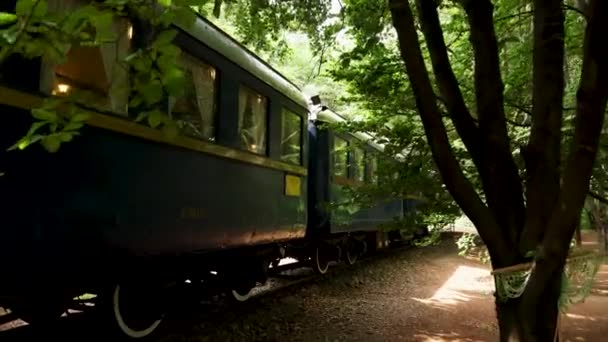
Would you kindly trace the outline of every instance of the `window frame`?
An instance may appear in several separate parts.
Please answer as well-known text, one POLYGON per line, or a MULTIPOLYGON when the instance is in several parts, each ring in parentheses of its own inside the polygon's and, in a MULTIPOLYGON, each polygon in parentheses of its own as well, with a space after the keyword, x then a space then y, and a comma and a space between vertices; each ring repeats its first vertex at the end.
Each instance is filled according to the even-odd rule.
MULTIPOLYGON (((114 68, 120 68, 119 62, 133 52, 133 41, 129 35, 129 31, 133 24, 130 18, 113 17, 112 30, 118 35, 115 42, 94 46, 85 46, 73 45, 66 53, 66 60, 62 63, 57 63, 43 56, 40 65, 40 74, 38 78, 38 91, 45 95, 61 97, 68 95, 74 91, 83 91, 92 94, 92 99, 100 102, 96 104, 103 112, 118 116, 129 117, 129 104, 130 98, 127 92, 121 93, 122 98, 114 96, 112 88, 120 77, 123 82, 129 82, 130 76, 128 72, 115 72, 114 68), (101 72, 107 82, 107 89, 100 89, 95 86, 91 87, 87 84, 88 79, 85 73, 76 77, 61 75, 58 69, 69 67, 69 61, 68 57, 70 53, 79 54, 93 53, 98 55, 101 66, 101 71, 97 70, 94 72, 101 72), (114 57, 107 61, 103 60, 108 50, 103 49, 114 49, 114 57), (61 85, 65 87, 63 91, 61 85)), ((49 2, 49 13, 68 9, 59 10, 55 7, 64 5, 59 0, 54 3, 49 2)), ((83 6, 87 3, 82 1, 65 5, 71 9, 75 9, 83 6)), ((88 60, 82 63, 91 69, 95 66, 88 60)))
POLYGON ((352 162, 351 164, 353 169, 353 173, 350 178, 355 181, 360 182, 366 182, 367 178, 367 171, 366 158, 367 152, 364 147, 356 145, 352 147, 353 154, 352 162), (360 166, 363 166, 363 170, 360 175, 360 166), (359 152, 361 154, 358 156, 359 152))
POLYGON ((300 166, 304 164, 303 152, 304 148, 304 128, 303 130, 304 119, 301 115, 287 107, 283 105, 281 108, 280 116, 281 123, 280 146, 280 151, 279 160, 282 162, 288 163, 300 166), (283 152, 283 147, 284 139, 283 135, 284 129, 285 119, 287 115, 291 115, 295 116, 298 120, 298 128, 299 140, 298 138, 299 150, 298 160, 297 164, 292 161, 287 160, 283 159, 284 155, 283 152))
POLYGON ((332 150, 331 148, 332 156, 331 160, 332 164, 332 176, 336 177, 340 177, 349 178, 351 173, 349 165, 351 158, 351 154, 349 150, 351 143, 349 139, 338 136, 334 134, 332 144, 332 150), (337 163, 336 154, 336 145, 337 140, 343 141, 345 143, 345 147, 342 152, 346 154, 346 157, 344 163, 344 168, 345 174, 336 174, 336 167, 337 163))
POLYGON ((237 103, 236 107, 237 111, 236 115, 237 123, 236 129, 238 138, 238 142, 237 145, 239 149, 256 155, 268 158, 270 149, 270 141, 271 135, 270 133, 272 104, 271 103, 271 97, 259 91, 254 87, 243 81, 238 81, 236 89, 237 97, 237 103), (242 130, 241 126, 241 111, 240 106, 241 104, 240 99, 241 89, 244 89, 250 93, 257 95, 265 99, 264 128, 264 149, 260 152, 253 151, 246 146, 243 146, 240 136, 242 130))
MULTIPOLYGON (((214 89, 213 97, 212 116, 211 118, 213 130, 211 137, 198 137, 187 135, 183 135, 189 138, 212 143, 217 143, 218 140, 221 108, 220 107, 221 75, 220 69, 215 65, 202 58, 201 58, 185 49, 182 49, 182 55, 188 56, 184 58, 198 65, 195 66, 205 66, 212 69, 214 71, 215 75, 213 79, 214 89)), ((168 98, 169 106, 168 114, 171 119, 173 119, 173 108, 177 100, 178 99, 172 96, 168 98)), ((192 85, 194 88, 194 92, 198 98, 198 90, 195 84, 194 75, 192 75, 192 85)), ((198 108, 198 113, 202 123, 203 121, 203 115, 200 108, 198 108)), ((182 65, 183 68, 186 65, 182 65)))
POLYGON ((371 184, 378 184, 378 157, 376 153, 372 152, 373 153, 368 153, 368 155, 366 158, 366 181, 371 184))

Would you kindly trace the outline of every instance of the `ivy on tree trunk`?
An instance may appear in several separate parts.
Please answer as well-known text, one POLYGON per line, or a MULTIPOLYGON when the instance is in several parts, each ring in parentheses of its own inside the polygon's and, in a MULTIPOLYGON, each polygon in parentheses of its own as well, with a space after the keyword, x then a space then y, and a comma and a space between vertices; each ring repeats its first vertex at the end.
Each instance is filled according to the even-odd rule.
POLYGON ((393 23, 398 35, 400 50, 432 154, 447 189, 478 230, 487 247, 495 269, 514 265, 529 260, 529 252, 534 252, 535 267, 522 296, 496 305, 502 342, 514 337, 521 341, 554 341, 556 331, 561 279, 570 244, 588 190, 593 165, 596 157, 608 94, 608 54, 602 46, 602 35, 608 32, 608 1, 592 0, 585 7, 588 22, 585 34, 582 69, 578 91, 574 136, 565 166, 560 165, 564 86, 564 6, 561 0, 534 0, 534 35, 531 131, 529 142, 523 152, 526 174, 524 178, 520 176, 514 160, 508 134, 497 40, 494 30, 492 3, 488 0, 459 0, 467 15, 471 42, 474 51, 476 116, 466 104, 449 60, 435 1, 416 0, 417 16, 428 47, 439 94, 435 94, 422 54, 412 10, 409 0, 389 0, 393 23), (450 118, 470 155, 479 174, 485 199, 481 198, 465 175, 450 145, 444 122, 436 100, 439 96, 444 101, 450 118))

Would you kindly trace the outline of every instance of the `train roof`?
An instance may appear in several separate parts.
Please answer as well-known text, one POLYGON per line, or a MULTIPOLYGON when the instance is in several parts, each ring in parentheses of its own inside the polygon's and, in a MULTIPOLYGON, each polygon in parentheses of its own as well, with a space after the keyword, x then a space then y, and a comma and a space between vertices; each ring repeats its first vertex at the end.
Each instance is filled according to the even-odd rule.
MULTIPOLYGON (((322 111, 317 114, 317 120, 327 122, 334 123, 341 122, 345 122, 348 120, 341 115, 331 110, 327 109, 322 111)), ((369 145, 375 149, 379 151, 384 151, 384 145, 374 142, 374 136, 368 133, 362 132, 349 133, 349 134, 360 140, 365 142, 369 145)))
POLYGON ((309 105, 308 100, 300 89, 296 85, 267 63, 218 27, 197 13, 197 19, 193 25, 187 25, 183 22, 175 21, 174 25, 181 29, 220 54, 241 67, 303 107, 308 109, 309 105))

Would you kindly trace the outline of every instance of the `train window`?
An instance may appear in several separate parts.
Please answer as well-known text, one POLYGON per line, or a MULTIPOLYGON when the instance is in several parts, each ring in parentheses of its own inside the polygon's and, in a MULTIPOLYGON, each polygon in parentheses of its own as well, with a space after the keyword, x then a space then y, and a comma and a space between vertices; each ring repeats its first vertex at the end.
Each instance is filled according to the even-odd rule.
POLYGON ((302 127, 302 117, 291 111, 283 108, 282 117, 282 126, 281 149, 281 160, 291 163, 301 165, 301 149, 302 127))
POLYGON ((249 88, 241 85, 239 92, 239 115, 238 128, 241 146, 250 151, 259 154, 266 154, 267 119, 268 107, 268 99, 249 88))
POLYGON ((345 140, 334 136, 333 157, 333 166, 335 176, 339 176, 348 177, 348 142, 345 140))
MULTIPOLYGON (((128 101, 128 91, 124 84, 129 81, 127 74, 118 62, 127 56, 131 46, 130 39, 131 26, 128 20, 124 18, 115 18, 113 22, 113 29, 117 38, 114 42, 103 43, 98 46, 91 46, 73 45, 67 53, 65 61, 59 65, 44 59, 40 87, 43 93, 61 96, 69 95, 75 91, 87 91, 91 96, 87 98, 87 103, 93 106, 119 113, 126 114, 128 101)), ((83 1, 49 1, 48 12, 61 12, 76 8, 82 5, 83 1)))
POLYGON ((183 52, 182 57, 183 68, 185 75, 185 93, 182 97, 170 100, 171 116, 176 122, 182 133, 188 136, 200 139, 215 141, 215 120, 217 109, 216 96, 217 88, 215 68, 183 52))
POLYGON ((355 148, 354 151, 354 164, 355 170, 354 179, 361 182, 365 181, 365 151, 360 148, 355 148))
POLYGON ((377 159, 376 157, 372 157, 368 159, 369 180, 376 185, 378 181, 377 159))

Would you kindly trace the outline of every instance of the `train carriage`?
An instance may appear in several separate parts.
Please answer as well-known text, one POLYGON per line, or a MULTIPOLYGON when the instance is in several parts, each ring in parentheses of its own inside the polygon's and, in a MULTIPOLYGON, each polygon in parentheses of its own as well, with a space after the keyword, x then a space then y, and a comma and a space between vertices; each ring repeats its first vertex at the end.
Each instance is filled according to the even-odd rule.
MULTIPOLYGON (((172 138, 165 136, 162 131, 134 121, 137 114, 127 110, 128 95, 111 92, 113 82, 124 81, 127 76, 114 72, 116 61, 137 47, 135 42, 146 33, 143 26, 124 20, 115 20, 114 28, 119 37, 116 43, 97 47, 72 47, 64 64, 53 65, 43 60, 26 60, 13 56, 3 67, 0 88, 0 108, 4 121, 0 129, 0 202, 0 254, 7 263, 0 284, 0 303, 28 321, 45 320, 62 314, 71 298, 87 291, 102 294, 112 312, 114 326, 129 337, 144 337, 155 329, 161 317, 161 289, 180 281, 208 281, 210 277, 221 279, 237 298, 245 296, 256 281, 264 281, 267 263, 280 256, 280 243, 304 238, 307 224, 307 125, 308 104, 299 89, 257 57, 206 20, 199 17, 193 27, 174 23, 179 32, 174 42, 182 51, 181 61, 186 72, 187 88, 183 98, 167 98, 163 103, 169 114, 181 127, 181 135, 172 138), (38 105, 45 96, 68 94, 75 89, 85 89, 99 94, 95 99, 106 111, 93 114, 74 141, 63 145, 57 153, 47 153, 37 143, 20 152, 6 150, 28 131, 32 121, 28 111, 38 105), (157 299, 152 307, 145 304, 144 295, 157 299)), ((49 1, 49 10, 68 10, 83 3, 79 1, 49 1)))
POLYGON ((402 217, 403 213, 403 199, 386 197, 381 200, 374 199, 372 203, 363 203, 351 200, 345 189, 378 183, 378 158, 383 148, 374 142, 371 135, 363 133, 348 133, 338 132, 331 128, 331 124, 343 122, 347 120, 331 110, 325 109, 312 116, 309 125, 310 160, 309 165, 309 235, 328 242, 324 251, 315 251, 314 266, 319 273, 326 273, 329 259, 336 256, 333 247, 338 247, 337 258, 341 257, 349 263, 354 263, 358 255, 368 249, 382 248, 388 245, 388 234, 380 229, 382 225, 402 217), (318 256, 325 253, 324 258, 318 256))
MULTIPOLYGON (((383 149, 366 134, 340 134, 320 127, 321 123, 345 120, 327 109, 314 118, 309 116, 311 102, 297 87, 262 60, 205 19, 198 17, 194 26, 175 21, 178 34, 172 42, 182 50, 180 60, 187 80, 183 97, 162 99, 162 108, 181 130, 177 137, 168 137, 163 131, 135 120, 139 113, 128 105, 131 96, 113 87, 130 78, 117 67, 117 61, 145 44, 152 32, 138 20, 116 19, 112 26, 119 39, 99 47, 72 47, 65 62, 57 66, 41 58, 29 60, 13 55, 0 67, 0 109, 4 121, 0 128, 0 258, 6 261, 0 284, 0 306, 8 307, 28 322, 53 320, 64 312, 73 297, 86 292, 98 294, 98 303, 116 332, 131 338, 144 338, 156 330, 168 305, 192 288, 228 292, 235 300, 246 300, 255 284, 266 280, 269 265, 284 256, 294 256, 320 273, 327 272, 330 259, 353 261, 366 249, 386 245, 387 235, 378 226, 404 214, 403 200, 391 198, 371 207, 345 211, 330 209, 325 205, 346 199, 341 186, 375 183, 377 164, 372 156, 383 149), (22 151, 7 151, 32 125, 30 110, 40 105, 44 97, 69 95, 73 90, 84 90, 97 94, 91 100, 101 109, 92 114, 74 139, 52 154, 35 144, 22 151), (350 151, 342 148, 357 141, 364 144, 350 151)), ((68 11, 88 1, 67 1, 49 0, 49 10, 68 11)), ((0 11, 13 11, 15 1, 0 3, 0 11)))

